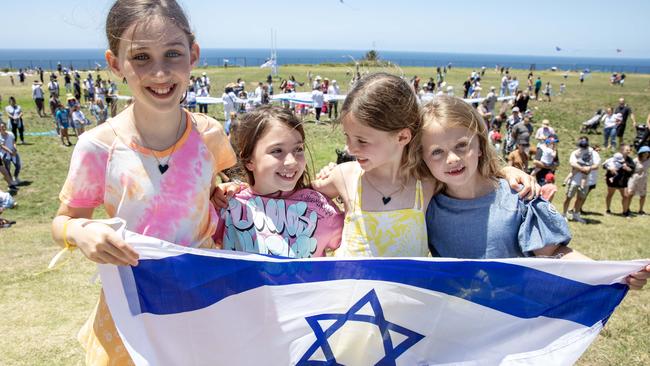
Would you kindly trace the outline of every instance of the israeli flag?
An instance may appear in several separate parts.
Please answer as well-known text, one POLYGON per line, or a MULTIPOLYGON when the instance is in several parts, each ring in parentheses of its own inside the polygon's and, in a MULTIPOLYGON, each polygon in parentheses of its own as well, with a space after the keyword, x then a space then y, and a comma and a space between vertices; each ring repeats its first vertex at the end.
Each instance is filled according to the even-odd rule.
POLYGON ((187 248, 122 230, 121 235, 140 252, 140 261, 137 267, 100 265, 100 272, 108 304, 118 330, 136 365, 532 365, 569 365, 574 363, 596 337, 629 289, 623 283, 626 276, 643 268, 648 261, 606 262, 541 259, 463 260, 422 258, 348 259, 282 259, 250 254, 187 248))

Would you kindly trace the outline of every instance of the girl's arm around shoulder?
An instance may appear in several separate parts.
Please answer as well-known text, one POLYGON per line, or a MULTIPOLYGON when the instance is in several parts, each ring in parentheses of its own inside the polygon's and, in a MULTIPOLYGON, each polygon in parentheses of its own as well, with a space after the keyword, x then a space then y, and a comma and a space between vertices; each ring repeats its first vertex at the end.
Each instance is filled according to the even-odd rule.
POLYGON ((434 181, 431 179, 427 178, 421 180, 423 197, 423 209, 425 212, 428 207, 429 203, 433 196, 435 187, 434 181))
POLYGON ((501 168, 501 173, 513 190, 518 191, 521 198, 533 199, 535 197, 539 196, 541 187, 537 183, 535 178, 519 169, 509 166, 501 168))
POLYGON ((356 184, 359 174, 361 174, 361 169, 358 163, 353 161, 340 164, 334 167, 328 176, 324 178, 315 180, 312 183, 312 188, 330 198, 342 197, 345 203, 354 193, 356 189, 356 184))

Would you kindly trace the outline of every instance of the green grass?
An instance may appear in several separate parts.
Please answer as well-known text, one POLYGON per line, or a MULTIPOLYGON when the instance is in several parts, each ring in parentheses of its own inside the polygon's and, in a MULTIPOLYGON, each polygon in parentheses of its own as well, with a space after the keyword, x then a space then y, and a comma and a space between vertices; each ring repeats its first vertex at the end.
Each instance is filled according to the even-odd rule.
MULTIPOLYGON (((24 166, 21 178, 32 182, 30 186, 22 187, 17 196, 18 208, 6 212, 3 216, 19 221, 13 228, 0 230, 0 332, 0 365, 73 365, 83 363, 83 352, 75 337, 77 331, 85 320, 97 299, 100 286, 88 282, 95 266, 76 252, 54 270, 45 270, 50 259, 59 249, 50 239, 49 226, 58 206, 57 195, 65 177, 72 149, 61 146, 56 137, 27 137, 29 145, 19 146, 24 166)), ((567 81, 567 93, 548 103, 531 101, 530 107, 535 110, 536 125, 544 118, 549 119, 560 135, 560 154, 562 163, 557 180, 563 179, 567 172, 568 156, 579 133, 579 125, 601 107, 614 105, 622 95, 634 109, 638 122, 644 122, 650 110, 649 75, 629 74, 624 88, 609 86, 607 74, 592 74, 581 87, 574 72, 567 81)), ((588 225, 570 224, 574 236, 572 247, 596 259, 618 260, 636 258, 650 258, 650 248, 648 240, 650 217, 636 217, 630 220, 617 215, 604 216, 604 185, 601 177, 596 190, 590 195, 585 207, 593 224, 588 225)), ((608 323, 606 328, 580 361, 580 365, 650 365, 650 338, 647 333, 650 328, 650 290, 630 293, 608 323)), ((307 139, 316 170, 335 158, 334 149, 344 144, 341 129, 336 127, 319 126, 309 123, 307 127, 307 139)), ((0 77, 0 89, 3 99, 3 110, 9 96, 14 95, 25 111, 27 131, 47 131, 53 128, 52 118, 37 118, 31 98, 31 76, 25 86, 11 86, 8 77, 0 77)), ((268 70, 256 68, 206 68, 213 85, 213 95, 218 96, 226 83, 241 77, 249 83, 246 89, 254 89, 256 81, 265 80, 268 70)), ((338 80, 345 93, 352 69, 347 66, 297 66, 281 67, 281 74, 286 77, 292 74, 300 81, 305 81, 307 72, 338 80)), ((448 81, 460 93, 462 82, 471 70, 454 68, 448 75, 448 81)), ((403 68, 406 77, 420 76, 423 82, 436 71, 431 68, 403 68)), ((556 92, 562 79, 559 73, 539 72, 543 80, 551 80, 556 92)), ((482 86, 499 85, 499 76, 489 69, 482 86)), ((210 106, 210 115, 223 120, 221 107, 210 106)), ((615 196, 612 207, 614 212, 620 212, 620 198, 615 196)), ((561 188, 554 202, 561 207, 564 192, 561 188)), ((513 70, 520 80, 525 81, 527 71, 513 70)), ((400 73, 399 69, 392 67, 371 69, 400 73)), ((633 133, 629 123, 625 141, 631 141, 633 133)), ((601 143, 602 135, 591 135, 592 142, 601 143)), ((121 93, 128 94, 125 84, 120 86, 121 93)), ((632 209, 637 210, 638 199, 634 199, 632 209)))

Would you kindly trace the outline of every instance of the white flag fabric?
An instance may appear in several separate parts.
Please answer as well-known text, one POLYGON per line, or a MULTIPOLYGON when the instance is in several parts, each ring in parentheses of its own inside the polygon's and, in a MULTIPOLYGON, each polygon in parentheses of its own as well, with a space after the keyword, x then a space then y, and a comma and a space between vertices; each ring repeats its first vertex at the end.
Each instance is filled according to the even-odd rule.
POLYGON ((261 65, 260 64, 260 68, 274 68, 276 67, 276 63, 275 59, 269 59, 261 65))
POLYGON ((644 267, 648 261, 604 262, 526 258, 501 260, 461 260, 422 258, 333 259, 284 259, 252 254, 187 248, 129 232, 119 232, 141 254, 138 267, 100 265, 100 273, 108 305, 126 347, 137 365, 496 365, 572 365, 595 338, 628 290, 623 278, 644 267))

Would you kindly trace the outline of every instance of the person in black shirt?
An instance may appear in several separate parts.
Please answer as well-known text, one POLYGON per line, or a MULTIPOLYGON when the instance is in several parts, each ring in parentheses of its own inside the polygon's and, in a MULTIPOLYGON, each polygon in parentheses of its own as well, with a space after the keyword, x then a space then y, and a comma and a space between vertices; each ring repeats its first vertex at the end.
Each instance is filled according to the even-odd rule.
POLYGON ((620 142, 623 143, 623 138, 628 117, 632 120, 633 124, 633 128, 636 128, 636 120, 631 108, 626 104, 624 98, 619 98, 619 104, 616 108, 614 112, 615 114, 620 113, 622 117, 622 121, 618 127, 616 132, 620 142))
POLYGON ((630 217, 629 207, 625 208, 625 196, 624 191, 627 186, 629 178, 632 176, 636 165, 630 156, 631 150, 630 146, 626 144, 620 144, 620 153, 623 155, 624 161, 620 169, 616 169, 608 168, 605 164, 604 166, 607 170, 605 177, 607 187, 606 204, 606 213, 611 214, 610 206, 612 198, 616 191, 620 193, 623 204, 623 216, 630 217))
POLYGON ((469 90, 472 84, 472 82, 471 77, 467 77, 469 78, 463 83, 464 92, 463 93, 463 98, 465 99, 469 98, 468 97, 469 90))

